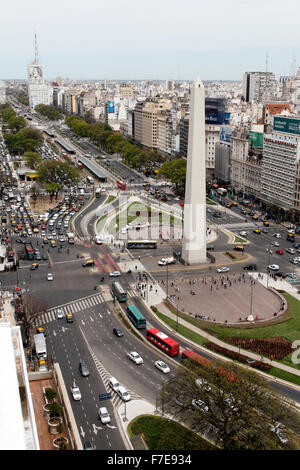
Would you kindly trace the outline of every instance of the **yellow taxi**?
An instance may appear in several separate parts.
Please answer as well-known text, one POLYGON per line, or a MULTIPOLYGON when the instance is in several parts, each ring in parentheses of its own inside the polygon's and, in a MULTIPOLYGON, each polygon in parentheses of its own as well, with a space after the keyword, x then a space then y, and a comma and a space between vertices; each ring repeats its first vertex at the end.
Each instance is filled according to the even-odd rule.
POLYGON ((35 233, 39 233, 39 229, 36 225, 33 229, 34 234, 35 233))
POLYGON ((92 266, 94 265, 94 260, 92 259, 89 259, 85 260, 82 264, 83 267, 92 266))
POLYGON ((252 218, 254 220, 258 220, 258 216, 257 215, 253 215, 252 218))
POLYGON ((232 203, 233 206, 237 206, 237 202, 235 201, 233 202, 232 203))
POLYGON ((47 237, 44 237, 43 239, 43 243, 46 244, 48 244, 49 241, 48 241, 47 237))
POLYGON ((263 225, 268 227, 269 226, 269 222, 268 221, 264 221, 263 224, 263 225))
POLYGON ((253 230, 253 233, 259 234, 262 232, 258 229, 254 229, 256 230, 253 230))
POLYGON ((50 243, 51 247, 56 247, 56 241, 54 240, 50 240, 50 243))
POLYGON ((243 245, 238 245, 234 247, 234 250, 242 252, 246 251, 245 250, 245 249, 243 245))

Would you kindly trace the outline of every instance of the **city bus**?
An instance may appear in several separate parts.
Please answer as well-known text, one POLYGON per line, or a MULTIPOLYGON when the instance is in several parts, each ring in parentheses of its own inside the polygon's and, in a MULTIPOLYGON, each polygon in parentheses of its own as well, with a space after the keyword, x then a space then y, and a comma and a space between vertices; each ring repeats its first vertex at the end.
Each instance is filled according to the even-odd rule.
POLYGON ((146 339, 170 356, 173 357, 178 355, 179 353, 179 343, 174 340, 166 335, 162 332, 155 328, 150 328, 152 329, 147 330, 146 337, 146 339))
POLYGON ((126 302, 127 300, 127 293, 119 281, 114 281, 112 284, 112 296, 118 300, 120 302, 126 302))
POLYGON ((121 180, 117 180, 117 185, 119 189, 126 190, 126 182, 124 182, 121 180))
POLYGON ((153 249, 157 248, 157 242, 154 240, 128 240, 127 243, 127 248, 130 249, 134 249, 138 248, 145 249, 153 249))
POLYGON ((100 197, 101 193, 101 189, 99 188, 98 187, 95 191, 95 197, 98 198, 100 197))
POLYGON ((146 320, 145 318, 140 311, 135 305, 131 305, 127 307, 127 315, 130 320, 134 325, 137 328, 146 328, 146 320))
MULTIPOLYGON (((205 367, 211 367, 212 365, 210 360, 209 360, 203 356, 189 349, 187 349, 181 352, 181 360, 183 363, 186 359, 190 359, 192 362, 197 363, 205 367)), ((221 368, 216 369, 219 374, 228 378, 228 380, 232 381, 232 382, 236 380, 236 376, 231 372, 221 368)))

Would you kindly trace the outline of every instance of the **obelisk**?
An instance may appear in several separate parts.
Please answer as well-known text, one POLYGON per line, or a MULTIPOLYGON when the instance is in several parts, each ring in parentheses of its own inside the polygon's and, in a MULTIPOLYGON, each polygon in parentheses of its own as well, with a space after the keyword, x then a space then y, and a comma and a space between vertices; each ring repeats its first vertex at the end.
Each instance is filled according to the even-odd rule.
POLYGON ((182 258, 188 264, 194 264, 206 262, 206 175, 205 136, 205 92, 203 84, 198 76, 193 84, 191 91, 188 143, 187 168, 185 188, 184 221, 184 230, 182 250, 182 258))

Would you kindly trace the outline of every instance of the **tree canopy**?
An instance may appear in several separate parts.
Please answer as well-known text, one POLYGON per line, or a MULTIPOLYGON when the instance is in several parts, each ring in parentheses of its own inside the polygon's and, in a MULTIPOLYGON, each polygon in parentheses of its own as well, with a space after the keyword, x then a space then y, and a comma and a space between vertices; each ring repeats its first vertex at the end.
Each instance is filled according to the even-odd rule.
POLYGON ((58 120, 62 119, 63 116, 62 115, 55 107, 48 105, 42 104, 38 104, 40 105, 35 106, 35 111, 39 113, 41 115, 46 117, 50 120, 58 120))
MULTIPOLYGON (((170 414, 174 419, 184 423, 191 429, 200 434, 208 433, 216 444, 227 450, 238 449, 244 450, 275 449, 281 448, 282 444, 277 435, 271 428, 284 430, 284 434, 291 436, 299 434, 300 429, 299 412, 295 410, 293 403, 283 396, 276 393, 265 380, 252 371, 232 365, 217 362, 213 365, 196 365, 186 359, 188 367, 182 367, 177 370, 175 377, 163 385, 160 395, 160 406, 164 413, 170 414)), ((285 447, 295 448, 291 437, 285 447)))

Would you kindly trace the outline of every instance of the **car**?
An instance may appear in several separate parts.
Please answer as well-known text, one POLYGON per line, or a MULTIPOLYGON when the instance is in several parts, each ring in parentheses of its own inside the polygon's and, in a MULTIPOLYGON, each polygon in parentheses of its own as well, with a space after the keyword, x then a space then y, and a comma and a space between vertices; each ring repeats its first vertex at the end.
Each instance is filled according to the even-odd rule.
POLYGON ((36 253, 35 258, 36 256, 36 260, 41 260, 42 258, 40 254, 41 253, 36 253))
POLYGON ((243 252, 245 251, 245 247, 242 245, 238 245, 234 247, 234 248, 235 251, 239 251, 243 252))
POLYGON ((200 378, 199 378, 195 380, 196 385, 200 388, 203 388, 206 392, 210 392, 211 390, 211 388, 204 379, 200 378))
POLYGON ((47 276, 47 280, 49 281, 53 281, 54 278, 52 273, 48 273, 47 276))
POLYGON ((79 363, 79 369, 82 376, 85 377, 89 376, 90 374, 89 370, 85 361, 81 360, 79 363))
POLYGON ((277 252, 276 253, 280 255, 284 255, 284 251, 280 249, 279 249, 275 251, 277 252))
POLYGON ((86 259, 88 260, 84 260, 82 264, 83 267, 92 266, 94 265, 94 260, 92 259, 86 259))
POLYGON ((228 267, 221 267, 217 269, 217 272, 220 273, 229 272, 230 270, 230 268, 228 267))
POLYGON ((291 258, 290 257, 289 262, 293 264, 298 264, 298 260, 295 258, 291 258))
POLYGON ((291 234, 295 234, 295 230, 293 229, 289 229, 288 228, 287 233, 291 234))
POLYGON ((96 450, 96 449, 95 445, 90 442, 92 441, 86 441, 86 443, 85 441, 83 445, 84 449, 84 450, 88 451, 89 450, 96 450))
POLYGON ((274 246, 279 247, 280 246, 279 242, 275 241, 274 240, 271 244, 274 246))
POLYGON ((286 251, 287 253, 294 254, 296 253, 296 250, 293 248, 287 248, 286 251))
POLYGON ((99 236, 95 236, 94 240, 95 242, 95 244, 100 245, 102 245, 103 241, 101 237, 99 236))
POLYGON ((208 407, 205 403, 205 402, 199 399, 193 399, 192 402, 192 406, 201 410, 202 411, 207 412, 209 411, 208 407))
POLYGON ((274 233, 273 237, 274 236, 276 238, 282 238, 280 233, 274 233))
POLYGON ((239 235, 246 237, 248 236, 248 232, 244 231, 242 231, 238 233, 241 234, 239 235))
POLYGON ((256 264, 250 264, 243 266, 243 270, 252 271, 256 271, 257 269, 257 268, 256 264))
POLYGON ((131 397, 129 393, 124 386, 119 386, 116 390, 116 392, 122 400, 126 402, 131 400, 131 397))
POLYGON ((57 309, 57 313, 56 311, 57 315, 58 320, 59 319, 62 319, 64 316, 63 311, 61 309, 57 309))
POLYGON ((101 407, 98 412, 99 417, 102 424, 107 424, 111 422, 110 416, 106 407, 101 407))
POLYGON ((269 265, 267 269, 270 270, 274 271, 278 271, 279 269, 279 265, 273 264, 271 265, 269 265))
POLYGON ((114 272, 110 272, 109 275, 111 277, 116 277, 121 275, 122 274, 118 271, 112 271, 114 272))
POLYGON ((65 237, 64 236, 60 236, 59 241, 60 243, 61 241, 61 243, 66 241, 65 237))
POLYGON ((273 274, 277 277, 282 277, 284 279, 287 277, 285 273, 281 272, 276 272, 273 274))
POLYGON ((138 365, 143 363, 143 360, 141 356, 135 351, 132 351, 127 353, 127 357, 138 365))
POLYGON ((70 389, 71 393, 74 400, 77 401, 81 400, 81 394, 80 390, 78 386, 77 387, 74 380, 72 387, 71 385, 70 389))
POLYGON ((42 260, 47 260, 48 259, 46 254, 44 252, 42 255, 42 260))
POLYGON ((300 248, 300 244, 296 242, 295 244, 294 242, 294 247, 295 249, 299 249, 300 248))
POLYGON ((38 268, 39 264, 38 266, 38 263, 34 263, 30 266, 30 270, 34 270, 38 268))
POLYGON ((52 234, 48 234, 47 237, 48 240, 52 240, 53 238, 52 234))
POLYGON ((121 337, 125 335, 124 334, 122 330, 118 328, 113 328, 113 332, 117 337, 121 337))
POLYGON ((170 369, 168 365, 164 362, 160 360, 159 360, 155 362, 155 366, 162 372, 165 373, 169 373, 170 371, 170 369))
POLYGON ((261 230, 259 229, 255 229, 254 228, 253 233, 258 234, 262 233, 261 232, 261 230))
POLYGON ((281 432, 279 425, 274 426, 272 425, 269 426, 270 431, 271 431, 276 434, 281 443, 286 444, 288 442, 288 438, 281 432))
POLYGON ((208 245, 206 248, 207 251, 213 251, 214 250, 214 246, 212 245, 208 245))

